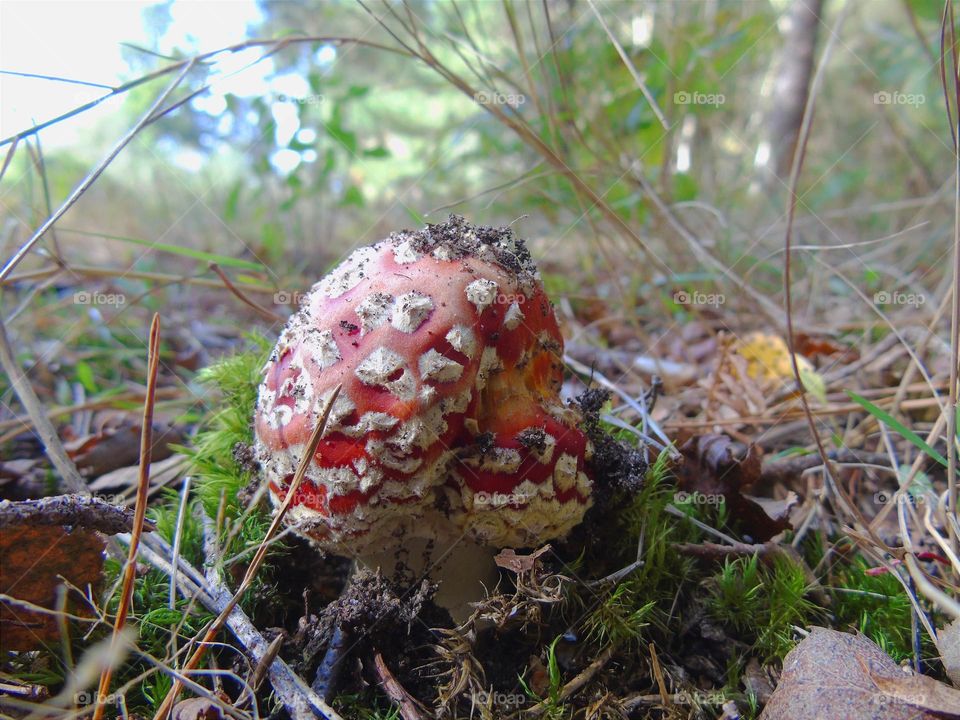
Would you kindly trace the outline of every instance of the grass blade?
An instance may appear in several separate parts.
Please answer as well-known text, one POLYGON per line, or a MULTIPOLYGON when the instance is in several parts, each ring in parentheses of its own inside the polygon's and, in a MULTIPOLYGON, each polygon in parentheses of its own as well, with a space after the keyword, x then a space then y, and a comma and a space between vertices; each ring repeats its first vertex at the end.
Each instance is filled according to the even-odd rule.
POLYGON ((850 390, 844 390, 848 397, 862 407, 871 415, 881 422, 899 433, 903 437, 946 468, 948 464, 946 458, 932 447, 912 430, 884 410, 858 394, 850 390))

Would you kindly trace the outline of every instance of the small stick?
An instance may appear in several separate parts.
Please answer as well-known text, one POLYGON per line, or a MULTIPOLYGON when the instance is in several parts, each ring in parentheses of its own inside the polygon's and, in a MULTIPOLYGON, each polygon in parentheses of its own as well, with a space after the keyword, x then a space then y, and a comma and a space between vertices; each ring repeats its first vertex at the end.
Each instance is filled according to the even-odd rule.
MULTIPOLYGON (((124 571, 123 584, 111 641, 111 655, 115 656, 121 633, 125 625, 130 606, 132 602, 136 567, 136 558, 144 523, 148 497, 150 464, 152 452, 152 436, 154 403, 159 362, 159 339, 160 323, 159 314, 154 314, 149 335, 147 387, 143 415, 141 438, 139 476, 134 517, 128 556, 124 571)), ((101 674, 93 720, 102 720, 106 706, 106 700, 113 668, 111 663, 106 663, 101 674)))
POLYGON ((276 658, 282 646, 284 638, 282 634, 276 637, 270 644, 256 666, 250 680, 250 686, 255 693, 259 688, 267 674, 270 666, 276 658))
POLYGON ((672 705, 670 696, 667 691, 662 669, 655 649, 655 645, 652 641, 648 646, 651 659, 651 663, 655 678, 657 682, 662 704, 668 708, 672 705))
POLYGON ((72 492, 89 495, 89 491, 85 482, 68 456, 52 423, 48 417, 25 372, 21 371, 15 359, 2 317, 0 317, 0 363, 42 441, 48 457, 60 475, 65 486, 72 492))
POLYGON ((235 286, 226 274, 217 263, 211 262, 209 265, 210 269, 218 275, 223 282, 227 289, 243 303, 254 310, 268 321, 275 322, 282 322, 283 318, 277 314, 260 305, 246 296, 235 286))
POLYGON ((317 694, 325 700, 329 700, 336 691, 341 679, 343 668, 353 640, 353 634, 335 621, 328 647, 320 664, 317 669, 315 677, 311 687, 317 694))
MULTIPOLYGON (((208 627, 193 654, 181 670, 184 675, 197 668, 210 644, 221 629, 242 596, 250 586, 265 558, 269 547, 269 542, 275 534, 294 499, 297 491, 312 461, 327 423, 328 417, 343 385, 338 385, 326 405, 280 507, 274 517, 237 590, 217 617, 208 627)), ((154 716, 154 720, 166 720, 183 686, 179 679, 175 679, 173 686, 167 694, 154 716)))
MULTIPOLYGON (((762 463, 761 479, 765 482, 785 481, 800 475, 806 470, 823 465, 823 459, 817 452, 804 455, 786 457, 762 463)), ((889 456, 884 453, 873 453, 842 448, 828 451, 826 457, 839 464, 852 464, 889 465, 889 456)))
POLYGON ((174 538, 173 553, 173 562, 174 572, 171 576, 170 581, 168 600, 168 606, 171 610, 175 609, 176 591, 176 583, 177 579, 176 574, 177 562, 180 554, 186 508, 190 492, 191 476, 188 475, 184 478, 181 490, 181 495, 177 518, 176 530, 174 538))
POLYGON ((403 687, 391 672, 379 650, 374 650, 373 661, 374 669, 381 686, 389 699, 398 706, 403 720, 424 720, 417 706, 417 702, 403 687))
MULTIPOLYGON (((28 523, 39 525, 62 525, 77 526, 109 534, 130 532, 134 525, 134 513, 131 509, 111 504, 99 498, 82 495, 60 495, 37 499, 22 501, 0 501, 0 530, 19 524, 28 523)), ((152 521, 144 520, 144 530, 151 531, 155 529, 152 521)))
MULTIPOLYGON (((617 651, 618 647, 615 643, 607 648, 592 662, 574 678, 564 685, 559 694, 559 700, 564 701, 570 698, 592 680, 595 675, 606 665, 617 651)), ((544 700, 528 710, 527 713, 531 715, 541 715, 549 706, 548 701, 544 700)))

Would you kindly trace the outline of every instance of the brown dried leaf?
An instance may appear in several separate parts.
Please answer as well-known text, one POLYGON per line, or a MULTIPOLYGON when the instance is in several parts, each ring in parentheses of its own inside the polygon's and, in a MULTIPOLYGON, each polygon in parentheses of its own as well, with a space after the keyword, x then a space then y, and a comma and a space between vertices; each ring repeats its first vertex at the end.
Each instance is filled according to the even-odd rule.
POLYGON ((937 631, 937 645, 945 671, 955 686, 960 687, 960 618, 953 621, 937 631))
POLYGON ((906 672, 869 639, 861 635, 854 635, 817 627, 785 659, 780 683, 761 715, 761 720, 819 720, 823 718, 862 718, 866 720, 932 720, 937 717, 956 717, 960 704, 960 693, 930 678, 906 672))
POLYGON ((722 496, 731 517, 754 542, 764 542, 783 530, 791 528, 787 516, 771 517, 759 503, 741 493, 759 479, 761 470, 760 457, 754 446, 746 447, 721 434, 707 434, 691 438, 680 449, 684 459, 678 471, 679 488, 689 494, 697 493, 709 497, 722 496))
MULTIPOLYGON (((65 581, 83 590, 89 584, 97 587, 102 579, 105 542, 97 532, 83 529, 68 530, 61 526, 48 526, 25 523, 5 527, 0 536, 0 592, 18 600, 53 610, 56 604, 57 588, 65 581)), ((5 650, 34 650, 59 639, 56 615, 27 609, 24 605, 3 600, 0 604, 0 645, 5 650)), ((67 604, 71 611, 82 615, 88 609, 85 603, 67 604)))
POLYGON ((180 701, 174 705, 171 715, 173 720, 222 720, 223 714, 220 705, 210 699, 201 697, 197 697, 180 701))
POLYGON ((548 544, 528 555, 517 555, 515 551, 511 548, 504 549, 493 558, 497 566, 519 574, 533 570, 536 564, 538 558, 550 550, 551 546, 548 544))
MULTIPOLYGON (((85 477, 98 477, 119 468, 136 465, 140 457, 141 424, 126 417, 120 417, 114 422, 107 423, 94 434, 86 436, 64 443, 68 454, 85 477)), ((170 443, 178 444, 183 442, 185 436, 180 428, 161 423, 154 423, 152 438, 153 442, 152 457, 154 462, 166 459, 173 453, 170 443)))

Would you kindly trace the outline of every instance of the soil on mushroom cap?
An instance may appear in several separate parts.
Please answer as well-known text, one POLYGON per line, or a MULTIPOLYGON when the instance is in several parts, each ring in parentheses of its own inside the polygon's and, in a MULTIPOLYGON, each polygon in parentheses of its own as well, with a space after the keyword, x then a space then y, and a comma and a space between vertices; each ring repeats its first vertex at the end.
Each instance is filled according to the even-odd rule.
POLYGON ((537 271, 532 257, 523 240, 516 237, 512 229, 508 227, 473 226, 461 216, 451 214, 446 221, 435 224, 428 224, 425 228, 417 230, 407 230, 391 233, 388 239, 396 245, 407 242, 414 251, 427 255, 439 246, 444 246, 452 259, 460 259, 465 257, 478 256, 483 246, 487 246, 498 263, 505 268, 514 272, 536 275, 537 271))

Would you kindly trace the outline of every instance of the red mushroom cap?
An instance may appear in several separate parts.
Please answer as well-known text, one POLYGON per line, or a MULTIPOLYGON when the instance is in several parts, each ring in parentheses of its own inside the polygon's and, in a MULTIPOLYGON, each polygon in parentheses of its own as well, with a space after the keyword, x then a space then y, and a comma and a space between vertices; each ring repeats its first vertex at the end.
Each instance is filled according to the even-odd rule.
POLYGON ((313 288, 284 330, 268 362, 260 388, 255 421, 257 452, 275 502, 282 500, 311 433, 335 387, 343 384, 318 448, 287 517, 303 533, 326 548, 350 555, 384 549, 384 537, 408 533, 429 539, 467 533, 483 544, 525 546, 563 535, 581 520, 590 503, 591 482, 585 469, 591 446, 577 426, 578 414, 560 403, 562 340, 555 316, 529 256, 508 230, 475 227, 452 215, 448 222, 416 232, 395 233, 382 243, 358 249, 313 288))

